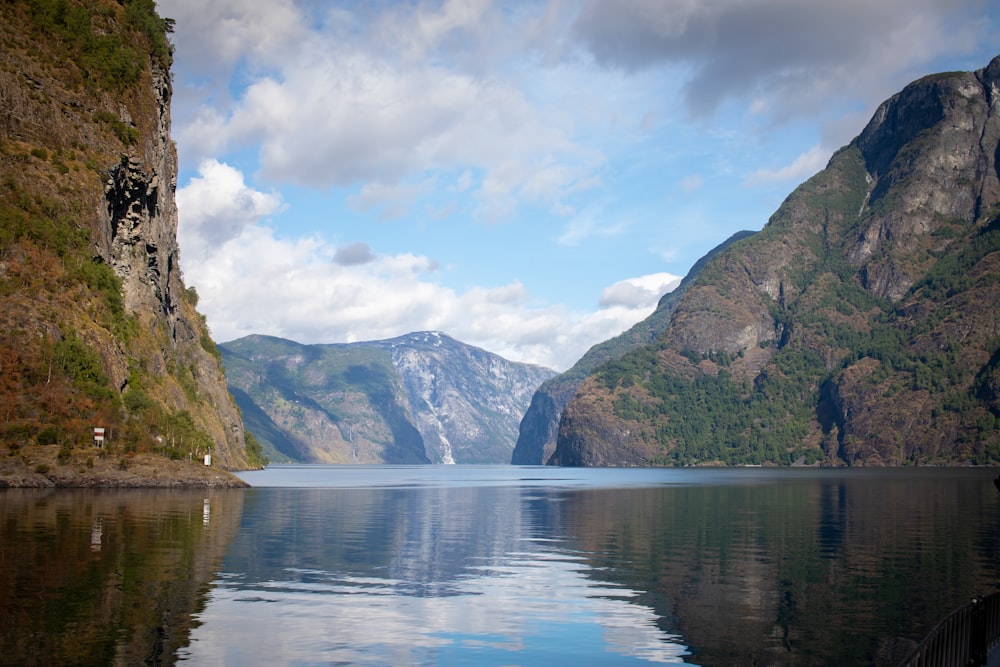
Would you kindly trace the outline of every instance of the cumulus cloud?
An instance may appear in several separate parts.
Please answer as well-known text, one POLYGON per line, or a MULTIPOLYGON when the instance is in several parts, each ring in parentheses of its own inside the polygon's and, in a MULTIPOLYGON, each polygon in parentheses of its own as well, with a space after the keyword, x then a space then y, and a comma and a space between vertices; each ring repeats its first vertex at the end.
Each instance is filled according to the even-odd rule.
POLYGON ((195 259, 211 255, 214 248, 240 235, 243 229, 280 210, 282 203, 280 196, 258 191, 246 186, 242 172, 232 167, 214 160, 204 160, 199 167, 199 175, 191 179, 188 185, 178 191, 176 197, 178 208, 181 213, 178 234, 180 241, 189 257, 195 259))
MULTIPOLYGON (((164 10, 186 28, 177 32, 184 61, 234 71, 248 84, 223 105, 217 98, 230 92, 218 82, 200 93, 209 101, 184 120, 178 133, 182 156, 249 145, 257 147, 261 178, 316 188, 364 185, 356 205, 363 206, 418 174, 437 170, 480 174, 475 190, 482 217, 492 220, 507 218, 521 200, 560 208, 563 195, 589 180, 604 158, 599 149, 578 143, 567 130, 565 116, 531 99, 515 80, 491 70, 491 52, 497 42, 512 41, 518 30, 491 1, 402 4, 377 8, 331 9, 310 17, 305 7, 289 2, 260 5, 224 0, 203 5, 185 0, 166 0, 164 10), (274 35, 266 29, 273 21, 274 35)), ((412 199, 397 199, 382 211, 388 217, 400 216, 412 199)))
POLYGON ((304 15, 301 6, 293 0, 272 0, 252 3, 241 0, 159 0, 158 12, 175 20, 175 30, 172 40, 185 59, 198 63, 202 77, 216 75, 228 77, 230 70, 243 60, 251 60, 261 66, 286 56, 309 32, 308 17, 304 15))
POLYGON ((603 308, 618 306, 634 309, 654 307, 662 296, 676 287, 681 282, 681 277, 666 272, 661 272, 620 281, 604 289, 601 294, 598 305, 603 308))
POLYGON ((410 253, 379 255, 367 243, 334 244, 318 236, 290 239, 278 238, 272 229, 260 223, 263 217, 280 210, 280 200, 247 187, 240 172, 228 165, 206 161, 199 176, 177 192, 186 282, 199 288, 200 304, 216 340, 225 341, 253 333, 276 335, 305 343, 347 342, 388 338, 418 330, 442 330, 465 342, 488 349, 510 359, 541 364, 561 371, 571 366, 590 346, 616 335, 652 312, 658 296, 670 288, 674 275, 654 274, 616 283, 602 295, 600 308, 592 312, 575 312, 563 306, 538 304, 522 283, 473 287, 460 293, 440 283, 435 259, 410 253))
POLYGON ((319 188, 367 183, 358 203, 363 206, 389 193, 410 194, 396 185, 417 173, 474 169, 483 174, 474 192, 487 212, 497 203, 520 199, 554 205, 576 184, 589 178, 602 157, 575 145, 558 124, 532 105, 520 91, 498 80, 482 80, 428 66, 400 71, 389 64, 358 53, 313 53, 298 66, 286 72, 282 80, 266 78, 251 85, 238 103, 227 129, 235 137, 260 142, 261 176, 276 182, 290 182, 319 188))

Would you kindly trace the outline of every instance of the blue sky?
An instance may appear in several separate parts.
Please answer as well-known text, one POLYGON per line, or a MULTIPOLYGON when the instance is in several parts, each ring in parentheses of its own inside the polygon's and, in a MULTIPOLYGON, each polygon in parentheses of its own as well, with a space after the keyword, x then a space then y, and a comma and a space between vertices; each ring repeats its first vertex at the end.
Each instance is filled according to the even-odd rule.
POLYGON ((175 19, 173 129, 181 166, 177 193, 182 270, 217 341, 259 332, 311 344, 381 339, 419 330, 438 330, 506 357, 565 370, 588 349, 640 321, 700 256, 738 230, 759 230, 789 192, 860 132, 879 103, 918 77, 939 71, 979 69, 1000 53, 997 3, 971 0, 619 0, 335 2, 276 0, 161 0, 160 15, 175 19))

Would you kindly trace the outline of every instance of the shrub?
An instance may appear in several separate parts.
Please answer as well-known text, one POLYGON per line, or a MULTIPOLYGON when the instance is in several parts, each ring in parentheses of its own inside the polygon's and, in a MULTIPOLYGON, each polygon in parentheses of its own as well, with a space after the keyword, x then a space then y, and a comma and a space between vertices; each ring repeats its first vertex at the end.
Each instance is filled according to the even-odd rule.
POLYGON ((76 387, 95 400, 113 399, 117 397, 109 385, 109 381, 103 370, 100 359, 96 353, 79 339, 71 329, 63 332, 63 337, 53 345, 53 354, 55 363, 71 380, 76 387))
POLYGON ((40 431, 36 436, 36 440, 39 445, 48 445, 57 444, 59 437, 59 430, 54 426, 47 426, 40 431))
POLYGON ((250 431, 245 431, 245 441, 248 464, 252 467, 263 468, 267 466, 270 461, 264 454, 262 445, 250 431))
POLYGON ((145 412, 154 405, 153 401, 143 389, 135 388, 130 388, 125 393, 123 397, 124 406, 129 413, 134 414, 139 414, 145 412))

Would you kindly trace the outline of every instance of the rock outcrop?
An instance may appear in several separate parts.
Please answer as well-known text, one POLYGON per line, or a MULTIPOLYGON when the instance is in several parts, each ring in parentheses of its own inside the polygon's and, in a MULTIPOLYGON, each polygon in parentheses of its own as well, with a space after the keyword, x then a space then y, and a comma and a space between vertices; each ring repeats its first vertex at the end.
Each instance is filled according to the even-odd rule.
POLYGON ((249 426, 272 460, 339 463, 509 463, 519 422, 534 390, 554 372, 538 366, 512 362, 438 332, 418 332, 387 340, 346 344, 304 345, 273 337, 251 336, 221 345, 230 385, 249 426))
POLYGON ((758 234, 733 244, 708 262, 673 308, 667 325, 655 341, 600 367, 584 381, 563 413, 552 463, 564 465, 682 465, 722 463, 824 463, 832 465, 895 465, 911 463, 994 463, 1000 460, 1000 418, 996 398, 997 359, 1000 351, 1000 269, 1000 57, 978 72, 939 74, 919 80, 882 104, 860 136, 833 156, 826 168, 794 191, 758 234))

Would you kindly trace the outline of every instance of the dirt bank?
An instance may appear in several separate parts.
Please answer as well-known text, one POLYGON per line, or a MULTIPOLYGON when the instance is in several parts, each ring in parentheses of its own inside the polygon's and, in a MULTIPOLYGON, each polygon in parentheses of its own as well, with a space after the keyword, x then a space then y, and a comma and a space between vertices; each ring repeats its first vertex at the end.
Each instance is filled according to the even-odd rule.
POLYGON ((60 460, 58 446, 32 447, 26 452, 11 452, 0 450, 0 488, 88 487, 147 488, 241 488, 250 486, 228 471, 205 465, 201 462, 177 461, 150 454, 110 454, 97 449, 91 452, 76 452, 60 460))

